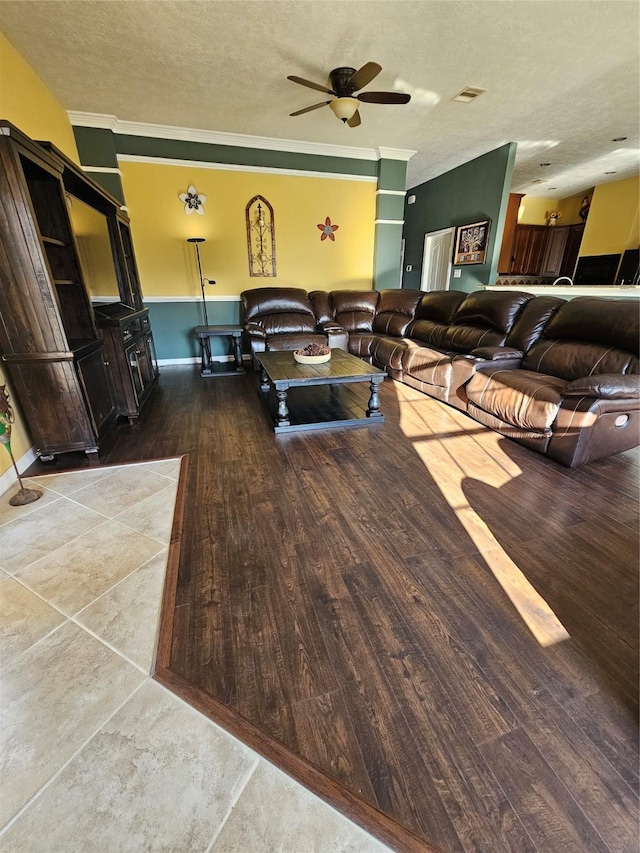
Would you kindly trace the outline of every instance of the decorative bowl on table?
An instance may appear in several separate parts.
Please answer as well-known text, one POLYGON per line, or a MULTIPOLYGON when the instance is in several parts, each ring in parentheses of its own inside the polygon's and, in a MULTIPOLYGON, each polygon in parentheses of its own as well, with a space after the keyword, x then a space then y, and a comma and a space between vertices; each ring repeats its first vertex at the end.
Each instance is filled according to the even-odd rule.
POLYGON ((331 351, 329 347, 317 343, 313 343, 302 349, 293 351, 293 355, 296 362, 303 364, 317 364, 329 361, 331 357, 331 351))

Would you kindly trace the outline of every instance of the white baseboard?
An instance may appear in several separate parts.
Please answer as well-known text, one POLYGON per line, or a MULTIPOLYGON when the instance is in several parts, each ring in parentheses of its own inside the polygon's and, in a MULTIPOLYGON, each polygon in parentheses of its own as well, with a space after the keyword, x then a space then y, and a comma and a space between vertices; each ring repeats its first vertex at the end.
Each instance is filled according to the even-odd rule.
MULTIPOLYGON (((12 464, 11 467, 0 476, 0 494, 3 494, 17 482, 16 474, 12 464)), ((35 451, 32 446, 16 461, 17 467, 21 475, 37 458, 35 451)))

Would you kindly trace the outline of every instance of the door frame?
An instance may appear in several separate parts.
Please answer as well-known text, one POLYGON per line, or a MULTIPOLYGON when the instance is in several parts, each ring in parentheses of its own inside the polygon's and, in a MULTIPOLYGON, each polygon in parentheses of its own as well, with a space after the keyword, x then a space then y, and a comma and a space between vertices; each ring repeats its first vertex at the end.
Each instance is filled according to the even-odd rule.
POLYGON ((445 290, 449 290, 451 276, 452 266, 453 245, 455 237, 455 226, 425 233, 424 240, 422 266, 420 285, 420 290, 426 292, 425 284, 428 278, 429 267, 427 261, 430 238, 439 237, 446 234, 450 235, 451 249, 447 269, 447 281, 445 290))

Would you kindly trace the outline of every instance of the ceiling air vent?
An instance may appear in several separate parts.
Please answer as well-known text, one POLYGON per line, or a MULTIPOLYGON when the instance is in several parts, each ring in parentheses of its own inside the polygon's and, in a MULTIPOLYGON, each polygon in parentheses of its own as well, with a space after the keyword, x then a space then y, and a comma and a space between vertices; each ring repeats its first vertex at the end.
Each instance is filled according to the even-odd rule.
POLYGON ((471 86, 467 86, 451 100, 467 103, 474 100, 487 90, 485 89, 471 86))

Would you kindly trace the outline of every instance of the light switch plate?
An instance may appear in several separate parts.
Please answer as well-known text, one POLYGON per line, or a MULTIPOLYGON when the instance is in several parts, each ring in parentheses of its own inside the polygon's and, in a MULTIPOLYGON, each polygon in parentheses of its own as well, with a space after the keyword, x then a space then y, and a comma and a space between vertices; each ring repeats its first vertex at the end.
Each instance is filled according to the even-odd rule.
POLYGON ((453 277, 456 278, 460 278, 461 276, 461 270, 459 269, 455 269, 453 273, 453 277))

